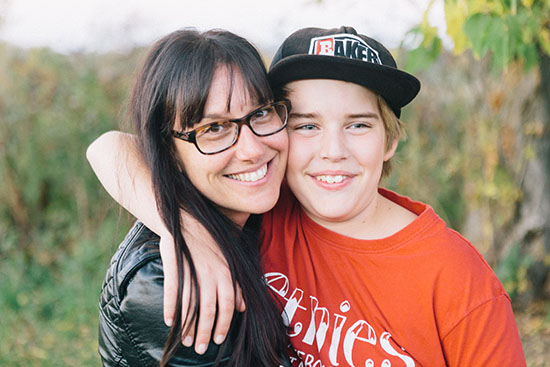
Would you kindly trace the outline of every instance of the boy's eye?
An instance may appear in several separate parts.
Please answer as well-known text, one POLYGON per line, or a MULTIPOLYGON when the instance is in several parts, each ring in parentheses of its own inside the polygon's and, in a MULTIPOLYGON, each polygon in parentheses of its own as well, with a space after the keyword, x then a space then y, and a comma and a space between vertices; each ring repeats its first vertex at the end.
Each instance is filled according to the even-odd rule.
POLYGON ((354 129, 368 128, 372 126, 371 125, 367 123, 361 122, 357 122, 355 123, 351 124, 347 127, 349 128, 354 129))
POLYGON ((315 125, 311 124, 301 124, 294 127, 295 130, 304 130, 308 131, 309 130, 314 130, 318 128, 315 125))

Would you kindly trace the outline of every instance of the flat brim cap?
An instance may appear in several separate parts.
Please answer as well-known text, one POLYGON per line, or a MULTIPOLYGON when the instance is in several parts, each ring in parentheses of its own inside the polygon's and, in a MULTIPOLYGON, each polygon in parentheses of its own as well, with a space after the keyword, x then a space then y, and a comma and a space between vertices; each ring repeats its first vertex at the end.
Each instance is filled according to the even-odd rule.
POLYGON ((279 48, 272 61, 268 74, 268 78, 273 89, 279 88, 293 81, 308 79, 327 79, 340 80, 355 83, 363 86, 382 96, 399 118, 401 108, 413 100, 420 90, 420 81, 412 75, 398 69, 392 55, 385 47, 375 40, 363 35, 359 35, 351 26, 332 29, 307 28, 297 31, 288 37, 279 48))

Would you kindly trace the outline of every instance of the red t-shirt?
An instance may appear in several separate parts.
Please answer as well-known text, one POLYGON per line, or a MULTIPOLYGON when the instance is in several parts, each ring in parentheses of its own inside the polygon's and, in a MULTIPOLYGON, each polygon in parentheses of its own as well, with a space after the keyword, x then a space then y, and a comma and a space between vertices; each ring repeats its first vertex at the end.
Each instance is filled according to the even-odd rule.
POLYGON ((523 351, 508 296, 491 269, 476 249, 458 233, 448 228, 429 206, 380 188, 381 195, 419 215, 412 223, 392 236, 377 240, 360 240, 344 236, 319 225, 308 217, 288 189, 283 189, 279 203, 270 213, 264 215, 262 251, 266 280, 275 293, 290 324, 291 341, 302 361, 296 361, 294 365, 307 367, 336 366, 378 367, 403 366, 525 366, 523 351))

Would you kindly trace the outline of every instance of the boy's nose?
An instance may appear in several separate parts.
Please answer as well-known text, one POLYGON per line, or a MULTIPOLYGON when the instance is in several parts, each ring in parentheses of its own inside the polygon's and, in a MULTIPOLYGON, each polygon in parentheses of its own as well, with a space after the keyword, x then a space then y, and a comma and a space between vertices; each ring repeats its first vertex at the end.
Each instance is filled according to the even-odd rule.
POLYGON ((321 141, 320 152, 321 158, 333 161, 337 161, 347 158, 348 152, 346 146, 345 138, 341 131, 325 131, 323 137, 321 141))

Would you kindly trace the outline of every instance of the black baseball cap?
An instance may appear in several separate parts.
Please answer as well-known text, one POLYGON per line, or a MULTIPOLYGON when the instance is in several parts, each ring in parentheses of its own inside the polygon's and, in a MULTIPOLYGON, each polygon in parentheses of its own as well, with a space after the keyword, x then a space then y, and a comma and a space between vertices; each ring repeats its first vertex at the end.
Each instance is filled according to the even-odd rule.
POLYGON ((363 86, 382 96, 399 118, 401 108, 409 103, 418 93, 420 89, 420 81, 412 75, 398 69, 395 61, 391 54, 382 44, 367 36, 358 34, 354 28, 345 26, 339 28, 328 29, 316 28, 306 28, 298 30, 289 36, 278 49, 272 61, 268 74, 272 88, 277 89, 292 81, 307 79, 331 79, 352 82, 363 86))

